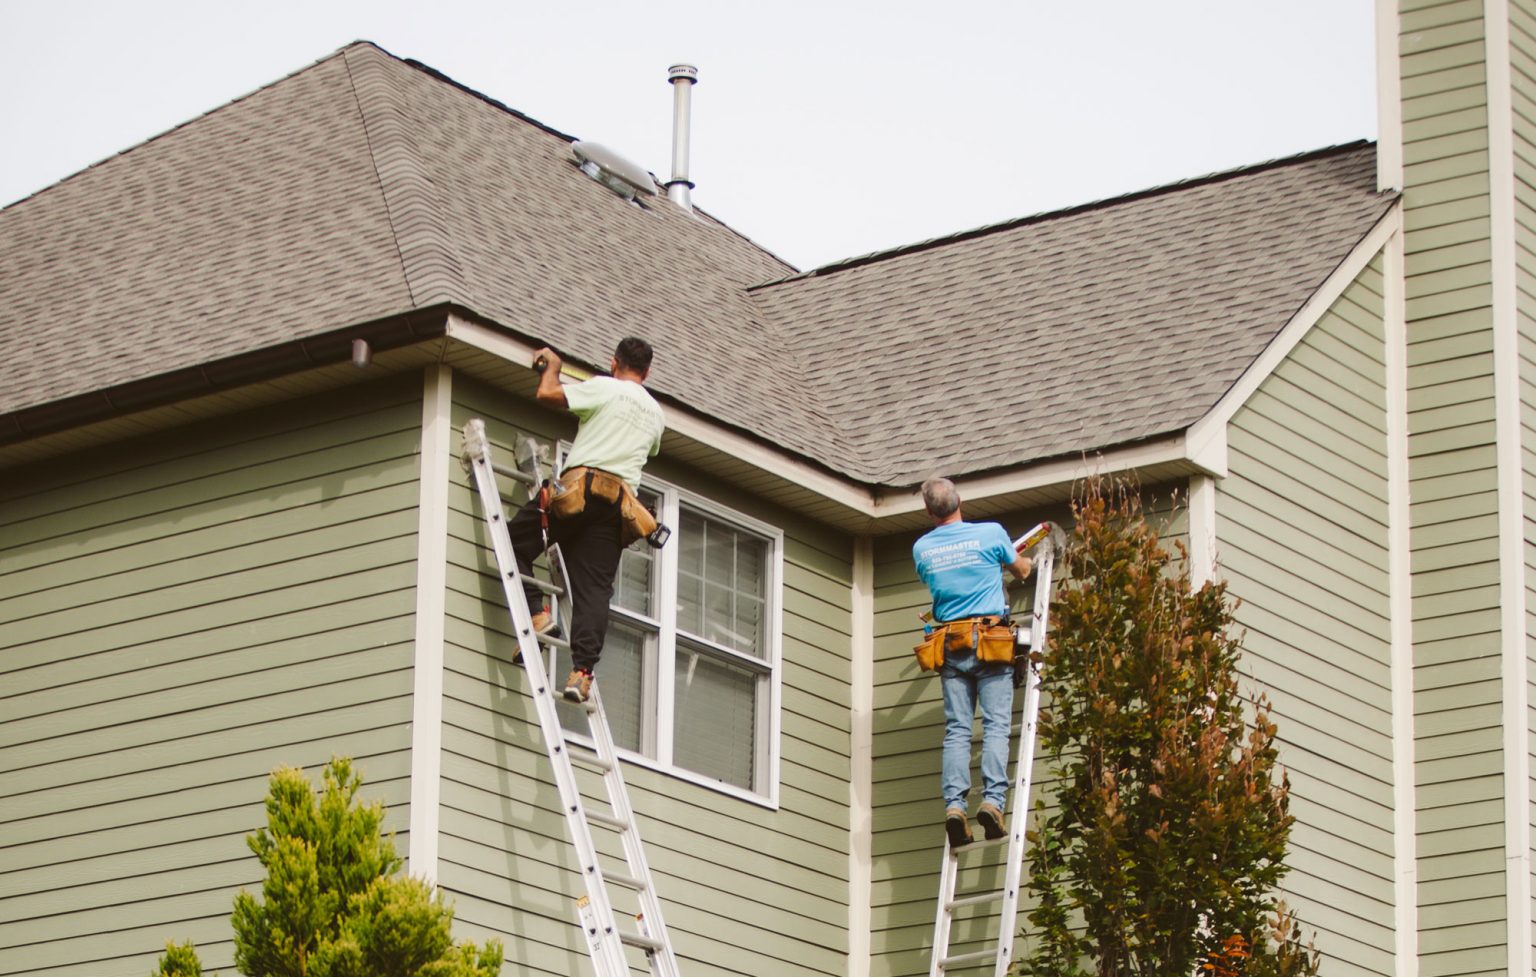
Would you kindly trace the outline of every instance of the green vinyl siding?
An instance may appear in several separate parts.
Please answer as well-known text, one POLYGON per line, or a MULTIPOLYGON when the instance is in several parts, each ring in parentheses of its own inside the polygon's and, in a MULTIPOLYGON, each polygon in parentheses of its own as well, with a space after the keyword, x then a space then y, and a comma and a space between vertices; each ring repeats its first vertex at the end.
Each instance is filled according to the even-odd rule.
POLYGON ((1502 772, 1498 520, 1493 379, 1491 224, 1483 4, 1461 1, 1416 4, 1404 17, 1400 38, 1403 61, 1410 532, 1418 846, 1419 963, 1424 974, 1476 974, 1506 966, 1502 811, 1488 802, 1501 796, 1502 772))
POLYGON ((1291 811, 1297 820, 1291 838, 1285 894, 1325 956, 1325 973, 1392 974, 1394 948, 1392 733, 1388 588, 1385 405, 1381 262, 1378 257, 1234 415, 1228 426, 1229 476, 1217 482, 1217 576, 1228 580, 1244 635, 1243 671, 1270 700, 1279 732, 1279 756, 1292 782, 1291 811))
POLYGON ((145 974, 169 939, 195 939, 205 965, 230 971, 233 953, 228 918, 234 892, 260 882, 260 870, 243 839, 262 823, 267 774, 280 764, 317 768, 335 754, 355 755, 367 780, 367 793, 391 806, 390 824, 406 824, 420 384, 414 378, 181 429, 6 473, 0 492, 0 789, 0 972, 89 977, 145 974))
MULTIPOLYGON (((1524 623, 1527 654, 1527 705, 1526 730, 1529 794, 1530 802, 1526 820, 1533 900, 1536 900, 1536 547, 1532 543, 1536 521, 1536 1, 1512 0, 1510 25, 1515 193, 1517 306, 1520 360, 1521 453, 1524 490, 1523 503, 1526 619, 1524 623)), ((1536 901, 1532 903, 1530 936, 1536 957, 1536 901)))
MULTIPOLYGON (((781 751, 778 809, 722 793, 641 764, 626 763, 624 773, 681 965, 687 974, 841 974, 846 972, 848 903, 849 695, 852 541, 847 538, 658 458, 646 471, 784 531, 781 751)), ((457 906, 456 929, 465 936, 501 938, 507 946, 507 972, 561 975, 583 972, 586 953, 575 924, 574 900, 583 892, 523 669, 510 663, 514 649, 507 608, 486 540, 478 499, 455 466, 450 486, 442 796, 439 882, 457 906)), ((570 419, 530 407, 488 387, 456 378, 453 410, 454 435, 471 416, 484 418, 498 452, 506 457, 521 432, 545 438, 571 435, 570 419)), ((601 799, 600 782, 583 774, 584 790, 601 799)), ((600 850, 618 852, 599 831, 600 850)))

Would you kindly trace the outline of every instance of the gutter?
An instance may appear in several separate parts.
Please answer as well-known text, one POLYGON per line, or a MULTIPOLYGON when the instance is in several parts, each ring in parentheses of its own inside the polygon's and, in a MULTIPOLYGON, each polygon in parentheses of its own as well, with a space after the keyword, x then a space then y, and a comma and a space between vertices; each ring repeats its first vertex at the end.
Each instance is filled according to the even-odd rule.
POLYGON ((190 367, 0 415, 0 447, 117 416, 276 378, 304 370, 350 362, 353 355, 353 341, 363 339, 371 350, 380 352, 413 345, 444 336, 448 315, 447 306, 439 306, 353 325, 316 335, 242 353, 190 367))

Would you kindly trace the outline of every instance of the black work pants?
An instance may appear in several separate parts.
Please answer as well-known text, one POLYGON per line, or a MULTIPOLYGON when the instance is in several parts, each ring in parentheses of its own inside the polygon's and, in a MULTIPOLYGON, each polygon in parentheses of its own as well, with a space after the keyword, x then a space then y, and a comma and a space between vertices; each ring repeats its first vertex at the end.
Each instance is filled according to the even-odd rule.
MULTIPOLYGON (((572 611, 567 636, 571 645, 573 667, 594 670, 602 650, 609 621, 609 610, 622 549, 620 505, 588 494, 583 512, 568 519, 549 518, 549 544, 558 544, 564 559, 572 611)), ((522 506, 509 523, 509 532, 520 575, 531 576, 532 564, 543 550, 538 504, 535 498, 522 506)), ((542 592, 528 584, 523 587, 530 609, 536 613, 545 600, 542 592)))

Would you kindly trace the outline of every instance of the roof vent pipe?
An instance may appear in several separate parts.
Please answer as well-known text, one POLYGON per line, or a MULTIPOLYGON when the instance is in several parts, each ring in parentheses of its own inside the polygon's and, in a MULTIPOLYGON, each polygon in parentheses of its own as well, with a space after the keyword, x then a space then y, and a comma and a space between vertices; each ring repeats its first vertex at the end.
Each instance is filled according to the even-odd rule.
POLYGON ((677 64, 669 67, 669 82, 674 86, 674 115, 672 177, 666 184, 669 198, 685 210, 692 212, 690 192, 694 185, 688 177, 689 156, 691 88, 696 83, 698 70, 695 66, 687 64, 677 64))

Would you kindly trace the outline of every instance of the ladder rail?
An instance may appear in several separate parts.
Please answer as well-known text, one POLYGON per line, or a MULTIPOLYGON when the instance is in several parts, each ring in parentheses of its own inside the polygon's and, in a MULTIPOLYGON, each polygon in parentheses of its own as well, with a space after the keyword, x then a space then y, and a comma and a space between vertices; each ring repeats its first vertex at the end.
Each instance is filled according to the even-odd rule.
POLYGON ((1028 546, 1043 544, 1036 562, 1036 588, 1030 629, 1020 629, 1018 653, 1030 655, 1026 670, 1025 696, 1011 801, 1008 832, 1004 839, 976 841, 957 852, 946 838, 941 858, 940 881, 931 954, 930 977, 944 977, 951 969, 968 968, 992 959, 994 977, 1005 977, 1011 964, 1025 851, 1040 698, 1040 663, 1046 649, 1050 597, 1059 530, 1051 523, 1041 523, 1019 539, 1028 546), (949 953, 955 910, 1000 901, 998 940, 992 948, 953 955, 949 953), (969 852, 1006 843, 1004 880, 1002 888, 961 896, 957 894, 960 852, 969 852))
MULTIPOLYGON (((594 758, 573 756, 559 715, 542 645, 569 648, 568 642, 535 633, 516 563, 496 474, 502 471, 531 486, 538 484, 536 459, 535 474, 507 469, 492 462, 483 422, 478 417, 465 424, 463 460, 477 487, 524 667, 528 672, 535 706, 586 891, 577 904, 577 912, 598 977, 626 977, 631 971, 623 949, 627 943, 645 950, 658 977, 680 977, 626 789, 597 685, 584 709, 613 814, 587 813, 572 764, 594 758), (594 821, 619 832, 632 875, 604 872, 589 826, 594 821), (620 930, 608 892, 609 882, 635 887, 643 910, 638 934, 620 930)), ((557 575, 561 561, 555 549, 550 560, 557 575)), ((558 594, 560 588, 544 586, 541 591, 558 594)))

